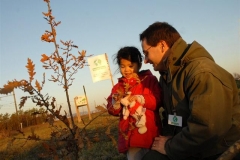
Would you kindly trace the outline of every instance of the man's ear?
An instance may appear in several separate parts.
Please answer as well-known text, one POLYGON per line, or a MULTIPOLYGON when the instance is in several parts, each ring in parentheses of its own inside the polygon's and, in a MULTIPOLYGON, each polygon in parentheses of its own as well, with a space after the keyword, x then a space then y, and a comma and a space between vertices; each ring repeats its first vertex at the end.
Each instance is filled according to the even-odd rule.
POLYGON ((167 45, 166 41, 162 40, 158 43, 158 44, 160 48, 163 53, 169 49, 168 45, 167 45))

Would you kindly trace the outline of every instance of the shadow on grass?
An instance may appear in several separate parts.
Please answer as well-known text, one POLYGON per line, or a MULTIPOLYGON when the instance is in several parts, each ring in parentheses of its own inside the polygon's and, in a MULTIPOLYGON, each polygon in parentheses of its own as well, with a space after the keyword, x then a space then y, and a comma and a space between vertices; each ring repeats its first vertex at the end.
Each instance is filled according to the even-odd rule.
MULTIPOLYGON (((95 130, 87 130, 87 136, 90 141, 85 141, 85 145, 83 149, 79 152, 79 160, 127 160, 125 155, 123 154, 119 154, 117 150, 116 146, 112 141, 105 133, 105 129, 103 126, 102 128, 98 128, 95 134, 95 130)), ((54 157, 46 158, 40 158, 38 155, 42 153, 46 153, 41 143, 43 142, 35 142, 35 146, 30 147, 32 148, 21 147, 23 148, 15 147, 13 142, 13 145, 3 152, 0 152, 0 154, 1 160, 49 160, 54 159, 54 157)))

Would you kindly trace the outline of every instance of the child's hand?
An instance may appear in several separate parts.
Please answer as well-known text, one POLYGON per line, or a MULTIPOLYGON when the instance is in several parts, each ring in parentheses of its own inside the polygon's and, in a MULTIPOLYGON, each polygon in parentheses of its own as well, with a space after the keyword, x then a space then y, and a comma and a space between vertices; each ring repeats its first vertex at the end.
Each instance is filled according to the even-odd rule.
POLYGON ((137 96, 133 95, 134 96, 131 96, 128 98, 129 102, 137 101, 137 96))

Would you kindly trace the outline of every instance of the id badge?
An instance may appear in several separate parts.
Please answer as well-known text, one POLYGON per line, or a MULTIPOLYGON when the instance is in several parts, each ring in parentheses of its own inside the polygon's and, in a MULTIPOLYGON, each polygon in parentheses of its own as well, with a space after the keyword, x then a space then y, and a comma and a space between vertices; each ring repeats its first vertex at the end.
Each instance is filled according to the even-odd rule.
POLYGON ((182 117, 180 116, 172 115, 168 115, 168 124, 171 125, 182 127, 182 117))

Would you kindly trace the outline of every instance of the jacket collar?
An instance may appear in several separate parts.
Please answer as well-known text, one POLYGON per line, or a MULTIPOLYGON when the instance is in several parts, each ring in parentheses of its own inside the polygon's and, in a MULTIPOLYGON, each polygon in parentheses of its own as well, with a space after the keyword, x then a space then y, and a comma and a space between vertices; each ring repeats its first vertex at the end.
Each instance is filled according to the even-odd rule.
POLYGON ((163 60, 163 62, 165 65, 167 69, 165 72, 161 72, 161 75, 164 75, 164 79, 168 82, 171 82, 172 80, 173 75, 175 75, 175 74, 183 64, 182 63, 183 56, 184 56, 188 49, 189 48, 187 43, 181 38, 179 38, 170 49, 166 52, 167 56, 167 58, 163 60))
POLYGON ((169 53, 165 53, 168 55, 164 63, 165 64, 167 69, 166 71, 161 73, 162 76, 162 74, 164 75, 165 73, 164 79, 168 82, 172 81, 172 79, 176 73, 180 68, 184 66, 191 61, 192 61, 198 58, 202 58, 204 57, 214 61, 214 60, 212 57, 205 48, 198 43, 199 42, 194 41, 190 44, 188 44, 181 38, 179 38, 169 50, 169 53))

